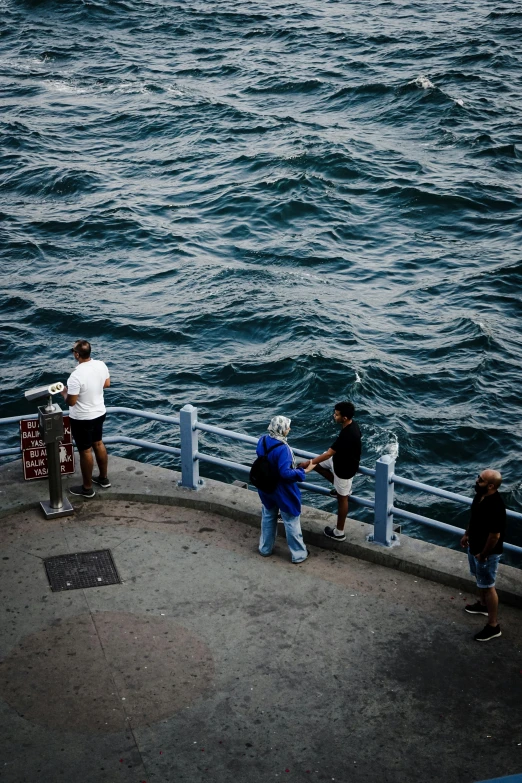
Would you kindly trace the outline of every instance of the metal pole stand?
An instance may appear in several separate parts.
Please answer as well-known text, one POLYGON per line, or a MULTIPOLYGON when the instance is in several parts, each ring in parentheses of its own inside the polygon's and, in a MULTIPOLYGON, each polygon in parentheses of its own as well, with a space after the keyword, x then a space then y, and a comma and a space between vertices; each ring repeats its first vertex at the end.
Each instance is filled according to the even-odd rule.
POLYGON ((61 442, 64 436, 63 413, 60 407, 51 403, 53 399, 49 398, 48 406, 38 406, 40 436, 46 447, 48 468, 49 492, 50 500, 40 503, 46 519, 50 519, 73 514, 75 510, 67 498, 63 498, 61 478, 60 450, 61 442))

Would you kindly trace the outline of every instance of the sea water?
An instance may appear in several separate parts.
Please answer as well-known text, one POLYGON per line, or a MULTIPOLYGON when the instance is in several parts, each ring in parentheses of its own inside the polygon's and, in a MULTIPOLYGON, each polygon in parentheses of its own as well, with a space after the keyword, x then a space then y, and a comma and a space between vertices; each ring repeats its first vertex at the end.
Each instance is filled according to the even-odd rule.
MULTIPOLYGON (((124 0, 4 0, 0 17, 0 109, 1 355, 0 416, 30 413, 22 391, 41 382, 66 379, 73 365, 70 348, 75 338, 88 338, 113 375, 107 403, 172 414, 189 401, 204 421, 258 436, 275 413, 292 417, 292 443, 319 452, 334 441, 333 403, 353 399, 364 438, 363 463, 371 467, 384 452, 397 454, 396 473, 470 495, 477 472, 490 465, 503 471, 503 492, 510 507, 521 510, 521 337, 522 14, 515 3, 473 0, 326 2, 124 0)), ((400 492, 405 507, 462 527, 467 510, 420 493, 400 492)), ((176 427, 113 417, 105 430, 173 444, 179 443, 176 427)), ((249 463, 253 450, 202 434, 201 450, 249 463)), ((117 453, 176 468, 171 457, 122 447, 117 453)), ((408 532, 456 545, 456 540, 410 524, 408 532)), ((372 480, 358 477, 353 489, 359 495, 371 495, 372 480)), ((205 465, 202 474, 228 480, 240 477, 205 465)), ((2 429, 3 445, 16 445, 15 430, 2 429)), ((522 544, 522 533, 513 523, 508 539, 522 544)), ((307 497, 307 501, 333 510, 335 502, 307 497)))

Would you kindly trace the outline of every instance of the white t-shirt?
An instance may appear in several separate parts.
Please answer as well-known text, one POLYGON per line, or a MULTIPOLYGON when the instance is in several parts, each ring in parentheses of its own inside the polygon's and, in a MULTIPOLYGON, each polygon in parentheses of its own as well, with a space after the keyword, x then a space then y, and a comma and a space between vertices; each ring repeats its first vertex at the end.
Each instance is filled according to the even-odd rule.
POLYGON ((77 403, 69 408, 70 417, 77 420, 91 420, 102 416, 106 411, 103 392, 104 382, 110 377, 108 369, 103 361, 91 359, 79 364, 69 377, 67 383, 67 390, 69 395, 79 395, 77 403))

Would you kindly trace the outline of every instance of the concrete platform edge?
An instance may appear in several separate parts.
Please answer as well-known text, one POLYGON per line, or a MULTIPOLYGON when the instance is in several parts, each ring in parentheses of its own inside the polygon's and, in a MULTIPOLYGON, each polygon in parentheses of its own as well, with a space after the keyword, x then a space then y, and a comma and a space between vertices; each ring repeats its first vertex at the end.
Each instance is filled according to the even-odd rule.
MULTIPOLYGON (((114 487, 108 490, 96 489, 96 498, 89 500, 69 496, 76 507, 83 503, 101 503, 113 500, 183 507, 216 513, 258 528, 260 523, 260 503, 256 492, 206 478, 201 489, 195 491, 178 486, 179 472, 168 469, 111 456, 111 477, 114 487)), ((366 536, 373 531, 373 526, 350 518, 346 525, 347 541, 337 543, 326 538, 322 532, 325 525, 335 524, 335 515, 304 505, 302 515, 302 527, 305 540, 309 544, 407 573, 467 592, 476 591, 474 580, 469 575, 465 553, 445 548, 400 534, 400 546, 388 548, 367 542, 366 536)), ((0 466, 0 518, 37 507, 47 493, 46 482, 28 483, 23 481, 20 460, 0 466)), ((522 608, 522 570, 500 564, 497 588, 499 599, 505 604, 522 608)), ((64 480, 64 488, 75 481, 75 476, 64 480)))

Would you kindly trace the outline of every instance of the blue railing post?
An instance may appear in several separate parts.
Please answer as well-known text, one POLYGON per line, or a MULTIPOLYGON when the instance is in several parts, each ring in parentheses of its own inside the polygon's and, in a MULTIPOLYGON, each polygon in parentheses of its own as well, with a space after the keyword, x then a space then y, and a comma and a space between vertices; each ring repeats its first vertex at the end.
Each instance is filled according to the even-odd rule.
POLYGON ((195 456, 198 450, 198 432, 196 428, 197 416, 197 409, 188 403, 180 411, 181 462, 182 479, 180 483, 181 486, 193 489, 198 489, 201 485, 199 477, 199 461, 195 456))
POLYGON ((398 544, 398 538, 393 531, 393 514, 394 488, 393 477, 395 466, 395 458, 390 455, 384 455, 376 462, 375 485, 374 530, 373 536, 369 536, 369 539, 375 543, 386 546, 392 546, 398 544))

